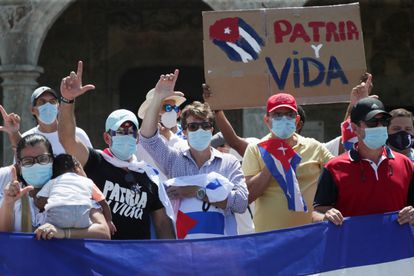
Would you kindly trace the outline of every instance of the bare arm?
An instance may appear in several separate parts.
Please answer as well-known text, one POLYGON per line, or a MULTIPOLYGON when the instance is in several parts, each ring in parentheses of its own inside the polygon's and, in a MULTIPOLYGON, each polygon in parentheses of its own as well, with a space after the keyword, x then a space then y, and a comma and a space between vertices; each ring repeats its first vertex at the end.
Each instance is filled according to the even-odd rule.
POLYGON ((316 206, 313 211, 312 214, 312 222, 330 221, 336 225, 342 225, 344 219, 340 211, 336 209, 331 206, 316 206))
POLYGON ((20 123, 21 119, 19 115, 12 113, 8 114, 1 104, 0 107, 0 111, 3 119, 4 125, 0 127, 0 131, 6 132, 8 134, 10 143, 15 154, 16 147, 22 136, 19 130, 20 128, 20 123))
POLYGON ((0 209, 0 231, 10 231, 8 232, 14 231, 14 208, 15 202, 28 193, 28 192, 34 188, 32 186, 28 186, 22 189, 21 190, 19 182, 15 181, 7 184, 4 190, 4 198, 1 204, 0 209))
POLYGON ((99 210, 95 209, 91 209, 90 216, 92 223, 88 228, 80 229, 74 229, 76 228, 68 229, 62 229, 48 223, 44 224, 35 230, 36 238, 39 239, 66 238, 79 238, 106 239, 110 239, 110 234, 108 226, 103 215, 99 210))
POLYGON ((256 200, 258 198, 263 195, 264 192, 267 188, 268 187, 271 180, 272 176, 270 172, 267 168, 268 167, 264 167, 262 171, 257 174, 253 176, 247 176, 245 177, 246 181, 246 183, 249 193, 249 204, 256 200))
MULTIPOLYGON (((76 138, 76 121, 74 111, 74 103, 68 103, 62 102, 60 106, 59 115, 58 131, 60 144, 62 144, 66 152, 76 157, 82 165, 85 165, 89 156, 89 150, 81 141, 76 138)), ((78 64, 77 73, 72 71, 69 76, 66 77, 62 80, 60 88, 62 96, 68 100, 73 100, 77 97, 90 90, 96 88, 92 85, 88 85, 82 86, 83 63, 79 60, 78 64)))
POLYGON ((177 68, 173 74, 160 75, 160 78, 155 87, 154 96, 148 108, 142 123, 141 127, 140 132, 143 137, 149 138, 154 136, 157 130, 158 124, 158 116, 161 106, 163 99, 169 96, 176 95, 183 96, 183 93, 179 92, 174 92, 174 87, 179 74, 179 70, 177 68))
POLYGON ((172 221, 171 220, 166 214, 165 208, 160 208, 160 209, 153 211, 151 215, 154 223, 157 239, 176 239, 176 237, 172 221))

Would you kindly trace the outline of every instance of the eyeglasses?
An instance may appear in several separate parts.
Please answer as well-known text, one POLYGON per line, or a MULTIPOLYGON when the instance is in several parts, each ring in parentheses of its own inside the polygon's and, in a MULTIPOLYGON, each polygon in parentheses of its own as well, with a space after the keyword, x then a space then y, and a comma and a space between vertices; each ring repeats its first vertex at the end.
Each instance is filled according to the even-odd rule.
POLYGON ((163 104, 163 110, 167 112, 171 112, 173 109, 177 114, 180 110, 179 106, 169 104, 165 104, 164 106, 163 104))
POLYGON ((288 112, 284 113, 280 112, 274 112, 270 114, 271 117, 277 120, 279 120, 283 118, 284 117, 286 117, 290 119, 295 119, 297 115, 297 113, 293 112, 288 112))
POLYGON ((389 118, 385 118, 383 117, 381 118, 373 118, 367 121, 364 121, 364 122, 368 128, 370 128, 377 127, 379 123, 380 124, 383 126, 387 127, 390 123, 390 122, 389 118))
POLYGON ((24 157, 19 160, 20 164, 24 167, 30 167, 34 165, 36 163, 43 165, 45 165, 53 161, 53 158, 51 154, 44 154, 34 157, 24 157))
POLYGON ((124 135, 129 135, 135 137, 133 138, 137 138, 138 136, 138 130, 133 128, 121 128, 116 131, 113 130, 109 130, 108 132, 111 136, 124 135))
POLYGON ((197 131, 200 127, 204 130, 209 130, 213 127, 211 123, 209 122, 191 122, 193 123, 188 123, 184 128, 184 129, 188 129, 190 131, 197 131))

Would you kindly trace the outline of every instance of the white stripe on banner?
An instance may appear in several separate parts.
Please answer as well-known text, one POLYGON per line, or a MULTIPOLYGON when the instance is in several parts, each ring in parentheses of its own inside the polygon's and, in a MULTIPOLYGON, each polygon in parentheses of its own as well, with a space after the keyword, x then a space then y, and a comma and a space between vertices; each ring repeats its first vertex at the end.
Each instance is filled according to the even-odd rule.
POLYGON ((414 265, 414 258, 409 258, 405 259, 395 261, 377 264, 357 267, 347 268, 321 273, 308 275, 311 276, 339 276, 337 275, 346 276, 353 276, 358 275, 362 276, 371 275, 382 276, 413 275, 414 265))
POLYGON ((257 42, 250 34, 240 27, 239 28, 239 32, 240 36, 242 36, 252 47, 257 53, 260 53, 261 49, 260 45, 257 42))
POLYGON ((241 48, 235 44, 230 42, 226 42, 227 45, 232 48, 240 55, 243 62, 246 63, 251 60, 253 60, 253 57, 248 53, 241 48))

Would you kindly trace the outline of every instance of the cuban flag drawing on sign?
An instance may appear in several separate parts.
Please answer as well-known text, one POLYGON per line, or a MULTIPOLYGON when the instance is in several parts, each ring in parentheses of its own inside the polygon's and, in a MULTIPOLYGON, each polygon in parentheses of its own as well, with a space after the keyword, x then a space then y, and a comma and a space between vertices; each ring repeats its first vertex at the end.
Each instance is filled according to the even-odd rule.
POLYGON ((357 136, 355 132, 353 131, 349 117, 347 120, 341 123, 341 130, 342 140, 343 146, 346 151, 349 151, 353 146, 356 141, 357 143, 357 136))
POLYGON ((258 59, 261 48, 264 44, 263 39, 257 34, 255 30, 242 19, 238 17, 226 18, 218 20, 209 28, 209 34, 214 44, 221 48, 227 55, 230 60, 245 63, 258 59))
POLYGON ((288 145, 283 140, 277 139, 271 139, 257 144, 262 158, 266 166, 277 181, 284 192, 288 203, 288 209, 294 211, 303 212, 307 212, 307 207, 300 190, 298 181, 296 175, 296 169, 302 158, 288 145))

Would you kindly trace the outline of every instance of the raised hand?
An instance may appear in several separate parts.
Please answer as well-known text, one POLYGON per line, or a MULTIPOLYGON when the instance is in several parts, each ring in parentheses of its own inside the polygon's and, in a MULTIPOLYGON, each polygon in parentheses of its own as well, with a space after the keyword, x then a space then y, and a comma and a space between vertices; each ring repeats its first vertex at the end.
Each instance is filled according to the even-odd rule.
POLYGON ((366 73, 366 80, 361 82, 361 83, 353 88, 351 92, 350 101, 352 105, 355 105, 360 99, 364 98, 369 97, 372 87, 373 87, 372 82, 372 76, 370 73, 366 73))
POLYGON ((212 93, 210 88, 208 84, 203 83, 202 86, 203 92, 202 96, 205 102, 208 102, 209 99, 212 95, 212 93))
POLYGON ((0 131, 3 131, 9 134, 16 133, 19 131, 20 127, 20 123, 21 119, 20 116, 14 113, 12 113, 8 114, 1 104, 0 107, 0 111, 4 122, 4 126, 0 126, 0 131))
POLYGON ((22 189, 19 182, 17 181, 12 181, 5 186, 4 191, 5 198, 3 199, 7 202, 14 202, 18 200, 23 196, 28 193, 35 188, 32 187, 34 186, 28 186, 22 189))
POLYGON ((80 61, 78 63, 77 73, 76 74, 73 70, 70 74, 70 75, 62 79, 60 89, 61 93, 63 97, 69 100, 72 100, 90 90, 95 89, 95 85, 89 84, 84 86, 82 85, 83 63, 84 62, 80 61))
POLYGON ((175 92, 174 90, 175 84, 178 78, 179 72, 178 68, 172 73, 164 75, 161 75, 155 87, 155 95, 156 95, 162 99, 174 95, 183 96, 183 92, 175 92))

